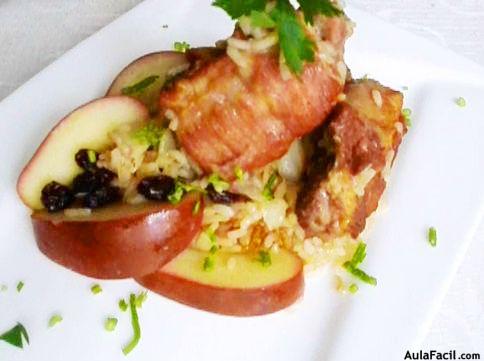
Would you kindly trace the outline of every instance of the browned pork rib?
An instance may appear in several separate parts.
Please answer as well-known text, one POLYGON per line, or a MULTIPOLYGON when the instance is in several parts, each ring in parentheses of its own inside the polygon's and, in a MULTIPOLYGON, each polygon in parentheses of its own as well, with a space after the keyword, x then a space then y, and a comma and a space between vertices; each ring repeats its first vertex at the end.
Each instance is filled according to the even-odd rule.
POLYGON ((373 80, 363 80, 348 84, 345 89, 346 99, 336 107, 325 124, 311 135, 316 145, 311 164, 307 172, 305 183, 297 200, 297 212, 298 218, 308 237, 317 236, 324 240, 328 240, 348 234, 356 238, 365 227, 367 217, 377 208, 379 200, 385 188, 387 176, 403 136, 407 129, 401 114, 403 98, 402 94, 385 87, 373 80))
POLYGON ((306 65, 299 78, 294 76, 286 79, 281 75, 279 52, 273 49, 265 53, 253 53, 249 54, 250 72, 244 71, 226 53, 190 72, 188 76, 176 80, 172 87, 162 92, 160 99, 160 106, 168 117, 175 121, 178 139, 186 152, 205 172, 217 172, 228 179, 233 178, 233 170, 237 165, 246 170, 255 169, 281 157, 295 139, 310 132, 325 119, 337 102, 338 96, 342 93, 346 70, 343 61, 344 43, 352 28, 345 17, 330 19, 320 17, 312 35, 317 46, 316 61, 306 65))

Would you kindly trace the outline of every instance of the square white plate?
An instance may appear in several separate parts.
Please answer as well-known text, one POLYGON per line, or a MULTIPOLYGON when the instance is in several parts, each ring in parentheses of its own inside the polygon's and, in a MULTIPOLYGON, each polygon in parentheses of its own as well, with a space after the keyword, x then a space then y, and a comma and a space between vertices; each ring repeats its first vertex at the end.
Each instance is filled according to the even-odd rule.
MULTIPOLYGON (((305 297, 290 309, 269 316, 242 319, 215 315, 195 310, 151 294, 140 312, 143 337, 139 345, 128 357, 132 360, 371 360, 402 360, 406 351, 419 343, 483 214, 484 154, 484 70, 471 62, 355 9, 350 8, 346 11, 358 26, 347 46, 347 61, 355 77, 366 74, 398 89, 407 86, 406 103, 413 111, 413 124, 401 148, 383 206, 386 210, 378 215, 366 237, 369 246, 365 269, 379 278, 377 288, 361 286, 357 296, 344 296, 335 292, 329 276, 322 271, 308 275, 305 297), (439 235, 438 248, 431 248, 426 241, 426 230, 431 225, 437 227, 439 235), (461 95, 467 100, 468 106, 460 109, 453 100, 461 95)), ((52 263, 36 249, 27 211, 15 194, 15 182, 21 169, 50 128, 71 109, 103 94, 114 76, 126 63, 147 52, 171 48, 174 41, 183 40, 195 46, 207 45, 230 34, 232 26, 227 16, 204 1, 148 0, 77 46, 28 82, 0 104, 0 153, 2 157, 0 184, 0 283, 8 283, 9 290, 0 294, 0 331, 20 321, 28 328, 32 343, 22 351, 0 342, 0 358, 11 360, 111 360, 124 359, 120 349, 131 337, 130 317, 117 309, 117 299, 141 288, 132 281, 101 282, 104 292, 94 297, 88 289, 95 281, 72 273, 52 263), (116 332, 108 333, 103 329, 103 321, 109 314, 120 318, 116 332), (63 314, 64 321, 52 329, 47 329, 47 321, 53 313, 63 314), (20 279, 26 283, 22 293, 16 293, 15 286, 20 279)))

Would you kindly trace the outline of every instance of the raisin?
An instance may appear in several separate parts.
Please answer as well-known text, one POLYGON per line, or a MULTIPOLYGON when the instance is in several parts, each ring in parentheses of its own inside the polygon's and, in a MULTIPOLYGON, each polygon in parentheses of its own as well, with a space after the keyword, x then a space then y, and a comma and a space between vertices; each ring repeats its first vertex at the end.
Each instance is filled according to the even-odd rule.
POLYGON ((139 183, 137 187, 137 191, 146 198, 150 200, 163 201, 167 201, 169 195, 175 188, 175 181, 173 178, 162 175, 154 176, 143 178, 139 183))
POLYGON ((83 206, 92 209, 101 207, 115 202, 121 199, 122 195, 121 196, 121 191, 118 187, 110 186, 103 186, 92 191, 86 195, 83 199, 83 206))
POLYGON ((116 174, 109 170, 104 168, 99 168, 101 169, 90 170, 80 174, 74 178, 73 183, 73 189, 75 194, 82 194, 91 192, 97 189, 110 184, 112 180, 116 177, 116 174))
POLYGON ((209 184, 206 189, 208 196, 212 202, 217 203, 224 204, 228 204, 247 201, 250 199, 247 196, 227 191, 224 191, 220 193, 216 191, 212 184, 209 184))
POLYGON ((84 149, 82 149, 77 152, 75 156, 75 160, 79 167, 86 170, 93 169, 97 168, 96 167, 96 163, 98 159, 98 153, 92 150, 84 149))
POLYGON ((67 187, 54 181, 53 181, 43 187, 41 194, 41 202, 49 212, 54 212, 62 210, 68 207, 73 202, 74 198, 71 190, 67 187))

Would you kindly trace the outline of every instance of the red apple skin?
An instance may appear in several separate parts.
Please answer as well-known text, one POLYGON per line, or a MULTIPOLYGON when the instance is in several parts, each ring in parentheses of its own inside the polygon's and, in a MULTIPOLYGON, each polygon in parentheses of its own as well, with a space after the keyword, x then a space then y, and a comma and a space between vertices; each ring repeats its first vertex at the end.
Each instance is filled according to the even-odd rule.
POLYGON ((136 280, 140 284, 154 292, 188 306, 213 313, 225 315, 243 317, 258 316, 273 313, 288 307, 298 300, 304 293, 304 279, 302 263, 299 271, 291 278, 283 282, 266 287, 249 289, 223 288, 195 282, 160 270, 136 280))
POLYGON ((131 206, 126 205, 118 206, 101 211, 108 213, 112 211, 117 214, 113 217, 105 217, 99 220, 96 211, 86 220, 67 220, 61 215, 56 216, 43 211, 33 213, 32 220, 36 242, 41 252, 56 263, 83 275, 100 279, 119 279, 142 276, 155 271, 168 262, 190 245, 201 229, 202 209, 195 216, 191 213, 197 198, 189 196, 176 206, 166 203, 149 203, 138 210, 125 211, 131 206))

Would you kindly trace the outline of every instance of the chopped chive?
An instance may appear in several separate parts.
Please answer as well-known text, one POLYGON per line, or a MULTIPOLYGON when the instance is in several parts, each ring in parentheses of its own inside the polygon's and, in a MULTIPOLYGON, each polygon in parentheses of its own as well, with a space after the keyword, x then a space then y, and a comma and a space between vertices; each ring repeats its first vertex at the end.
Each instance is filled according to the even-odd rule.
POLYGON ((96 151, 88 149, 90 150, 87 150, 87 155, 89 163, 96 163, 97 159, 96 151))
POLYGON ((118 322, 117 318, 112 317, 108 317, 105 321, 104 326, 105 330, 109 332, 113 332, 116 327, 118 322))
POLYGON ((118 305, 121 311, 124 312, 128 309, 128 305, 124 299, 120 299, 118 303, 118 305))
POLYGON ((209 251, 209 253, 213 255, 214 254, 218 251, 219 247, 216 245, 212 245, 209 251))
POLYGON ((28 345, 29 343, 29 337, 27 332, 25 328, 21 323, 17 323, 17 325, 0 335, 0 340, 2 340, 7 343, 11 345, 19 348, 23 348, 23 341, 24 339, 28 345))
POLYGON ((432 227, 430 227, 428 231, 428 241, 432 247, 436 247, 437 243, 437 232, 436 228, 432 227))
POLYGON ((21 290, 22 290, 24 286, 24 282, 23 281, 19 281, 16 287, 17 291, 17 292, 21 292, 21 290))
POLYGON ((357 247, 353 256, 350 262, 351 262, 354 267, 356 267, 360 265, 364 260, 366 257, 366 245, 364 242, 360 242, 357 247))
POLYGON ((99 284, 95 284, 91 286, 91 292, 95 295, 96 295, 102 292, 102 289, 100 285, 99 284))
POLYGON ((139 323, 139 319, 136 306, 136 295, 132 293, 129 298, 129 303, 131 314, 131 321, 133 332, 133 336, 131 340, 122 350, 124 355, 129 354, 137 345, 141 337, 141 332, 139 323))
POLYGON ((203 270, 206 271, 211 271, 213 270, 215 266, 215 262, 213 258, 214 257, 209 256, 207 257, 205 257, 203 264, 203 270))
POLYGON ((201 205, 201 201, 199 200, 197 200, 193 207, 192 212, 193 215, 195 215, 199 213, 201 205))
POLYGON ((277 179, 277 176, 278 174, 275 170, 271 175, 269 179, 265 185, 262 193, 264 197, 268 200, 270 200, 274 199, 274 186, 277 179))
POLYGON ((212 244, 216 244, 217 239, 216 238, 215 232, 210 228, 208 228, 205 232, 207 236, 212 244))
POLYGON ((159 79, 159 75, 151 75, 134 84, 130 86, 125 87, 121 89, 121 93, 124 95, 132 95, 137 94, 142 92, 151 85, 159 79))
POLYGON ((263 267, 267 267, 271 266, 272 262, 271 258, 271 254, 267 251, 262 250, 258 252, 258 257, 256 260, 261 263, 263 267))
POLYGON ((349 286, 348 290, 351 294, 355 294, 357 291, 358 293, 359 287, 354 283, 353 283, 349 286))
POLYGON ((412 125, 411 117, 412 113, 411 109, 407 108, 404 108, 402 111, 402 115, 404 119, 405 123, 408 126, 406 127, 411 127, 412 125))
POLYGON ((217 193, 221 193, 228 190, 230 188, 230 184, 222 179, 218 174, 214 173, 210 175, 208 179, 208 183, 211 184, 217 193))
POLYGON ((346 262, 343 266, 348 272, 358 279, 365 283, 375 286, 377 285, 377 279, 369 275, 362 270, 358 268, 353 266, 350 262, 346 262))
POLYGON ((190 50, 190 46, 187 42, 183 41, 184 42, 175 42, 173 46, 173 47, 175 51, 185 53, 189 48, 190 50))
POLYGON ((234 172, 236 179, 240 181, 243 180, 244 176, 244 172, 240 166, 238 165, 237 165, 234 170, 234 172))
POLYGON ((462 97, 458 97, 455 101, 456 105, 457 105, 462 108, 466 106, 467 104, 466 99, 462 97))
POLYGON ((51 328, 58 324, 58 323, 62 322, 63 319, 61 315, 55 314, 49 319, 48 323, 48 327, 51 328))
POLYGON ((136 307, 141 308, 144 302, 146 301, 147 297, 147 291, 143 291, 137 296, 135 301, 136 305, 136 307))

